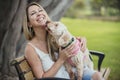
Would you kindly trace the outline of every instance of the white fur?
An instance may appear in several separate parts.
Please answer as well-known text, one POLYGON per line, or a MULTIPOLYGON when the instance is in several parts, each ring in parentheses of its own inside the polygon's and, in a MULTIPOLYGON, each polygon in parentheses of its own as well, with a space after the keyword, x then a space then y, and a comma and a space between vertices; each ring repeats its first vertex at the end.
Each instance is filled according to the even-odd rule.
MULTIPOLYGON (((70 35, 70 33, 67 29, 65 25, 60 22, 50 22, 49 24, 48 22, 47 28, 48 32, 54 37, 58 45, 62 47, 66 46, 73 37, 74 37, 75 40, 74 41, 72 44, 75 43, 76 39, 71 33, 70 35)), ((79 48, 79 50, 78 54, 71 58, 72 62, 73 62, 77 69, 77 71, 78 77, 82 77, 83 73, 83 69, 84 65, 88 65, 92 70, 93 68, 93 64, 90 59, 89 56, 89 52, 87 49, 84 54, 79 48), (85 60, 84 61, 84 56, 86 56, 85 60)))

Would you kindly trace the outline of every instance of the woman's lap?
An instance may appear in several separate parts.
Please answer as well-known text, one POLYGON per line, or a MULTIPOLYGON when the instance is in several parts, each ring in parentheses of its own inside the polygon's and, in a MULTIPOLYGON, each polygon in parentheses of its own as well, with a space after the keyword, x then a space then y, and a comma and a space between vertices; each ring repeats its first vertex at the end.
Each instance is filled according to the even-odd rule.
POLYGON ((96 71, 90 69, 86 66, 84 69, 83 77, 82 80, 91 80, 92 78, 92 76, 96 71))

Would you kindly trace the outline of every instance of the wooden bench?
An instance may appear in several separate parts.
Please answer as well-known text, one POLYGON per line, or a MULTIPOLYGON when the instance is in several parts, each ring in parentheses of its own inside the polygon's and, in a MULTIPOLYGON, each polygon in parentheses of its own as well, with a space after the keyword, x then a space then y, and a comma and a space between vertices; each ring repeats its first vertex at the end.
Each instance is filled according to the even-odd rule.
MULTIPOLYGON (((23 56, 16 58, 13 60, 12 59, 11 65, 15 67, 17 71, 19 78, 19 80, 35 80, 35 77, 30 66, 25 57, 26 56, 23 56)), ((102 53, 97 51, 88 51, 93 55, 98 56, 98 71, 101 71, 101 67, 103 60, 105 56, 106 55, 102 53)), ((105 70, 103 70, 103 77, 105 77, 105 70)), ((92 57, 90 55, 90 59, 93 61, 92 57)), ((42 78, 41 80, 43 80, 42 78)), ((46 80, 47 80, 47 79, 46 78, 46 80)), ((52 79, 51 78, 51 80, 52 80, 52 79)), ((55 79, 54 78, 54 80, 55 80, 55 79)))

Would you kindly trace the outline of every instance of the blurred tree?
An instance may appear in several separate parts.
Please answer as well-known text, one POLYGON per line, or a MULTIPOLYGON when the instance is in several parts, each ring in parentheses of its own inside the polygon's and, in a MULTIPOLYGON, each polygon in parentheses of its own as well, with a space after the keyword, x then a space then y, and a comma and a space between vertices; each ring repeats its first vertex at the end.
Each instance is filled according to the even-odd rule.
POLYGON ((103 7, 106 11, 106 12, 104 12, 109 14, 111 12, 108 12, 111 11, 107 9, 112 9, 114 13, 114 10, 116 10, 116 15, 119 14, 120 14, 120 0, 91 0, 92 7, 93 11, 97 12, 94 14, 101 15, 100 12, 101 14, 100 10, 101 12, 101 7, 103 11, 103 7), (108 10, 108 11, 107 11, 107 10, 108 10))
MULTIPOLYGON (((26 41, 23 34, 22 29, 22 23, 25 12, 25 8, 27 4, 33 1, 35 1, 39 3, 45 8, 49 15, 52 19, 53 20, 59 20, 63 15, 66 10, 71 4, 74 1, 72 0, 0 0, 0 31, 0 80, 10 80, 9 78, 7 79, 6 76, 15 76, 15 72, 14 68, 10 66, 10 60, 11 60, 18 56, 23 55, 24 48, 24 44, 22 44, 26 41)), ((10 79, 12 80, 14 79, 10 79)))
POLYGON ((119 15, 120 17, 120 0, 103 0, 103 6, 104 4, 106 8, 109 15, 119 15))
POLYGON ((79 16, 79 13, 80 9, 83 9, 85 5, 84 4, 84 0, 75 0, 71 7, 70 7, 64 16, 67 17, 75 18, 79 16))
POLYGON ((110 7, 115 8, 120 10, 120 0, 101 0, 103 1, 103 5, 107 6, 105 7, 110 7))
POLYGON ((92 0, 91 2, 92 6, 92 10, 94 13, 94 15, 101 15, 100 12, 101 14, 100 10, 101 12, 101 8, 103 5, 103 1, 101 0, 92 0))
POLYGON ((84 6, 84 1, 82 0, 75 0, 74 5, 73 3, 75 9, 76 8, 80 8, 78 9, 83 8, 84 8, 85 4, 84 6))
POLYGON ((70 7, 65 15, 65 17, 78 18, 82 18, 86 17, 90 15, 97 16, 111 16, 115 15, 116 16, 120 15, 120 7, 119 3, 120 5, 120 0, 75 0, 75 1, 71 7, 70 7))

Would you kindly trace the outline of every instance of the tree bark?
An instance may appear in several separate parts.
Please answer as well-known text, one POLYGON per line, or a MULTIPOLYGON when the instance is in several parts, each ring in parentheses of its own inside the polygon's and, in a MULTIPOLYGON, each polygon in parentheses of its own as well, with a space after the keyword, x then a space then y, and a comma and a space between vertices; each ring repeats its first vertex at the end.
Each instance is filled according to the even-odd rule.
POLYGON ((26 1, 24 0, 12 0, 9 5, 12 5, 9 7, 11 7, 10 11, 8 10, 9 12, 7 13, 8 15, 5 19, 3 23, 4 25, 0 27, 4 28, 5 27, 6 29, 4 31, 3 39, 1 43, 2 43, 1 46, 1 53, 0 53, 2 57, 1 70, 2 75, 12 75, 13 71, 13 70, 9 63, 10 63, 11 60, 15 58, 16 50, 17 41, 19 40, 20 36, 21 29, 23 16, 24 16, 24 11, 26 10, 24 10, 26 5, 26 1))
MULTIPOLYGON (((0 44, 0 73, 0 77, 6 75, 11 76, 15 76, 16 72, 15 72, 13 67, 10 66, 10 61, 16 57, 20 56, 24 54, 24 49, 26 40, 22 31, 22 25, 23 17, 25 13, 25 8, 27 4, 33 1, 35 1, 41 4, 41 6, 43 6, 49 15, 52 20, 54 21, 58 21, 64 14, 67 9, 71 4, 74 1, 72 0, 1 0, 0 3, 0 11, 3 11, 1 12, 0 13, 0 44)), ((2 80, 7 80, 6 78, 2 78, 2 80)), ((1 77, 0 79, 1 80, 1 77)))

